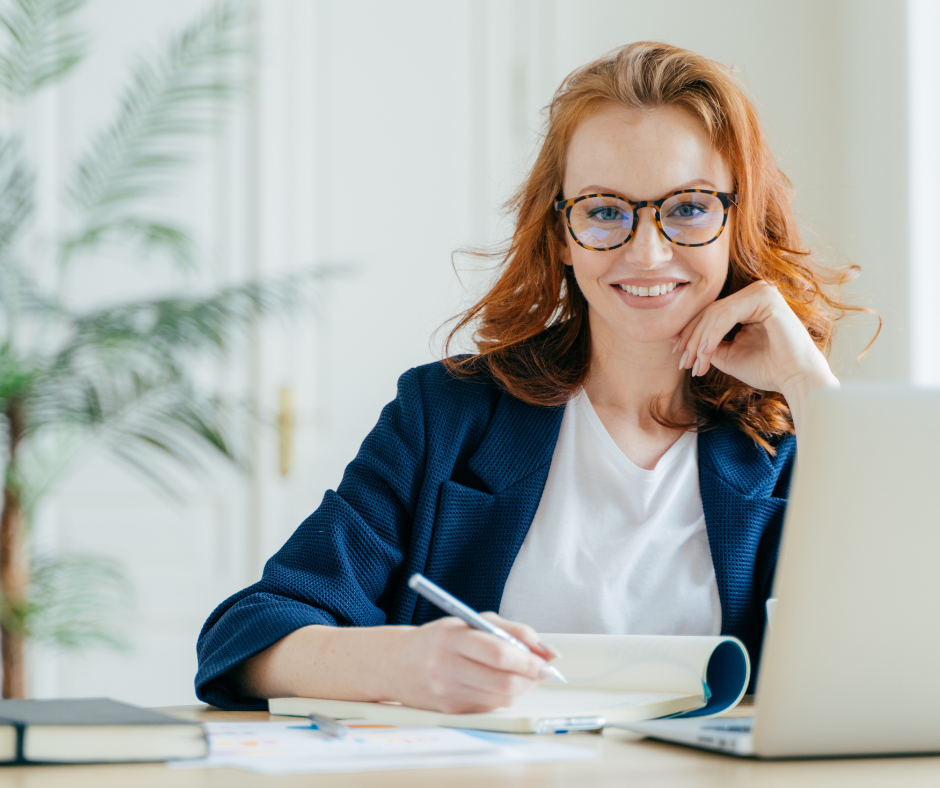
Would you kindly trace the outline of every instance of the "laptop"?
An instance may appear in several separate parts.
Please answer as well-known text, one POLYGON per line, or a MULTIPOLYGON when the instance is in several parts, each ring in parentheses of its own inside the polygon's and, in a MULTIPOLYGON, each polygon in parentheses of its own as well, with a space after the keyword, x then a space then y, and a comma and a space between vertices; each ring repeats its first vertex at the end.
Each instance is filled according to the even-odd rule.
POLYGON ((665 719, 621 726, 655 738, 746 757, 778 758, 940 753, 940 390, 881 385, 846 385, 843 389, 818 392, 809 403, 786 515, 773 595, 777 599, 772 624, 765 630, 754 717, 665 719))

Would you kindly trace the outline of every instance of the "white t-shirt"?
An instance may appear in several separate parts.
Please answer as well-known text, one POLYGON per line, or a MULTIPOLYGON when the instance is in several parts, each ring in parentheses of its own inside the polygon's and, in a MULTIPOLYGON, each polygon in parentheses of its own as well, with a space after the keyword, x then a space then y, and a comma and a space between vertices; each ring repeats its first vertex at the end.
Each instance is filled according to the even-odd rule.
POLYGON ((721 608, 705 524, 698 478, 697 435, 686 432, 649 471, 638 467, 616 446, 583 390, 567 403, 543 494, 529 531, 511 569, 498 612, 503 617, 531 625, 539 632, 680 635, 719 635, 721 630, 721 608))

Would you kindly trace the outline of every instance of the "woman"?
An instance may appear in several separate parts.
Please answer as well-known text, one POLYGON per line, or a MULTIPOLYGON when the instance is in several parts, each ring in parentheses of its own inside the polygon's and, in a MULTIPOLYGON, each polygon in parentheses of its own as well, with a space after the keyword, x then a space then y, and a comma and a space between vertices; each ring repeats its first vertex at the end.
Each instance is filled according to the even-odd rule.
POLYGON ((491 710, 537 685, 552 654, 535 630, 651 634, 733 634, 745 641, 756 667, 793 459, 807 396, 816 388, 839 385, 825 361, 835 318, 847 308, 823 291, 855 272, 823 272, 803 250, 792 214, 788 182, 773 161, 750 103, 723 67, 693 53, 647 41, 627 46, 570 74, 553 98, 543 148, 515 200, 517 227, 498 283, 454 328, 475 325, 478 353, 410 370, 335 491, 266 565, 262 580, 227 600, 211 615, 200 636, 197 693, 202 700, 228 708, 263 708, 264 697, 291 696, 392 701, 453 713, 491 710), (407 588, 407 577, 418 570, 474 607, 484 610, 534 649, 529 655, 441 614, 407 588))

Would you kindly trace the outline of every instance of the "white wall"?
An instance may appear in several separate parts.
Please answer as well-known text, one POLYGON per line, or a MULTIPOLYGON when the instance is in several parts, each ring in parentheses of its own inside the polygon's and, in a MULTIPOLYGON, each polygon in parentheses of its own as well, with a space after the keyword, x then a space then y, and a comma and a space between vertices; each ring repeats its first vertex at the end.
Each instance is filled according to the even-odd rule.
POLYGON ((908 224, 910 244, 909 289, 911 306, 910 351, 912 381, 918 385, 940 386, 940 311, 935 305, 937 295, 940 291, 940 225, 936 210, 936 199, 940 177, 940 90, 937 85, 940 74, 940 49, 937 45, 937 36, 940 31, 940 4, 934 0, 908 0, 908 70, 909 184, 908 189, 910 210, 908 224))
MULTIPOLYGON (((94 653, 81 658, 43 657, 33 685, 40 694, 108 694, 144 704, 191 701, 195 635, 214 603, 258 577, 263 563, 335 484, 407 367, 439 358, 441 336, 433 332, 479 293, 489 274, 459 260, 463 283, 450 267, 455 248, 496 242, 508 231, 498 209, 522 175, 537 139, 542 109, 565 73, 615 46, 639 39, 661 39, 735 65, 760 110, 781 165, 794 182, 807 243, 835 264, 848 257, 864 269, 850 293, 877 309, 886 320, 885 333, 859 368, 853 360, 872 332, 872 321, 860 320, 840 334, 833 361, 840 375, 869 380, 905 380, 910 373, 907 189, 906 15, 903 1, 715 0, 711 3, 563 0, 256 0, 257 91, 206 157, 177 206, 202 238, 216 282, 249 272, 276 273, 314 261, 352 263, 356 271, 329 284, 317 309, 304 313, 289 329, 267 327, 234 363, 216 372, 223 388, 250 391, 270 415, 276 413, 281 389, 289 389, 296 404, 295 455, 288 476, 279 473, 277 434, 258 430, 252 443, 256 464, 251 479, 219 478, 196 485, 187 508, 172 508, 112 469, 98 464, 76 475, 45 515, 43 531, 52 544, 92 546, 121 557, 136 582, 141 612, 130 631, 138 647, 130 656, 94 653)), ((49 160, 63 159, 89 127, 107 115, 129 56, 191 18, 197 10, 182 0, 92 0, 88 16, 95 30, 94 57, 61 94, 48 116, 59 130, 49 160)), ((148 273, 126 287, 154 287, 148 273)))

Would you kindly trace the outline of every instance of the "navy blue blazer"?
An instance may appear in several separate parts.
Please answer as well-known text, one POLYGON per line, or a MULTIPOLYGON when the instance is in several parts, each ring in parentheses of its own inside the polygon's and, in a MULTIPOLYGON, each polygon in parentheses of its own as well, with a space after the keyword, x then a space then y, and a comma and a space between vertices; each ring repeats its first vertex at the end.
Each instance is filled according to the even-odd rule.
MULTIPOLYGON (((397 398, 385 407, 378 422, 347 469, 337 491, 327 491, 322 502, 267 563, 260 581, 227 599, 209 617, 198 638, 197 696, 204 702, 229 709, 265 709, 265 701, 238 696, 225 673, 301 626, 315 624, 347 626, 419 625, 444 615, 405 585, 410 573, 421 572, 478 610, 498 610, 506 579, 537 509, 548 473, 565 407, 529 406, 502 390, 488 378, 454 379, 439 362, 409 370, 399 380, 397 398)), ((740 638, 748 648, 756 672, 764 623, 764 603, 770 591, 795 448, 792 435, 779 440, 773 457, 734 427, 727 426, 698 435, 700 490, 722 610, 722 632, 740 638)))

